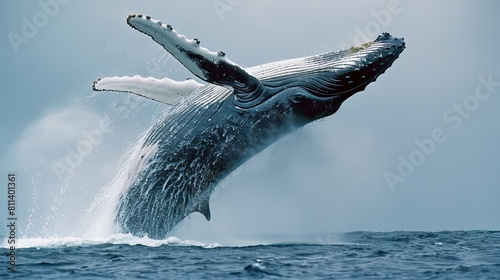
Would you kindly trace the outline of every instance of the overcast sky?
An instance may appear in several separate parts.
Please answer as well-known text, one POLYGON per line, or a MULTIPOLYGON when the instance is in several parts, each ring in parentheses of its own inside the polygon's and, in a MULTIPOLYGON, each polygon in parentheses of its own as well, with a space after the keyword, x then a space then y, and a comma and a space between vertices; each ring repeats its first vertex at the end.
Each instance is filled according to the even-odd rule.
POLYGON ((141 13, 161 20, 189 38, 199 38, 203 46, 213 51, 223 50, 231 60, 245 67, 344 48, 373 39, 384 30, 406 40, 407 48, 389 70, 364 91, 347 100, 336 114, 297 131, 281 140, 243 166, 222 183, 211 199, 212 221, 206 222, 200 214, 194 214, 179 227, 178 233, 190 237, 255 234, 292 234, 324 232, 418 230, 500 229, 500 148, 500 114, 499 17, 500 3, 496 1, 264 1, 230 0, 180 1, 70 1, 43 0, 39 1, 5 1, 1 2, 0 53, 2 94, 1 110, 0 167, 4 178, 0 204, 5 217, 6 173, 16 171, 19 188, 18 210, 24 219, 23 232, 28 235, 75 234, 79 219, 94 201, 96 196, 117 174, 126 157, 122 157, 167 106, 117 93, 94 93, 91 89, 92 80, 102 76, 131 75, 166 77, 181 80, 193 76, 149 38, 126 25, 126 16, 132 13, 141 13), (60 165, 68 156, 73 159, 73 165, 60 165))

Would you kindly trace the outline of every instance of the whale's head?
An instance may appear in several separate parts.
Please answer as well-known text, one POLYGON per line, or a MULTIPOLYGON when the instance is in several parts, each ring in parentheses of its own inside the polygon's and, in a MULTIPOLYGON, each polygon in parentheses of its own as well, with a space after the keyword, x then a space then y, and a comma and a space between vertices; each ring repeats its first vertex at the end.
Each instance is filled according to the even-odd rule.
POLYGON ((281 98, 286 98, 297 113, 308 119, 316 119, 330 115, 337 111, 342 102, 354 94, 365 89, 367 85, 374 81, 391 66, 405 48, 404 38, 396 38, 387 33, 383 33, 373 41, 345 50, 326 53, 297 59, 287 60, 255 67, 249 69, 261 82, 266 90, 270 92, 267 96, 285 95, 281 98))

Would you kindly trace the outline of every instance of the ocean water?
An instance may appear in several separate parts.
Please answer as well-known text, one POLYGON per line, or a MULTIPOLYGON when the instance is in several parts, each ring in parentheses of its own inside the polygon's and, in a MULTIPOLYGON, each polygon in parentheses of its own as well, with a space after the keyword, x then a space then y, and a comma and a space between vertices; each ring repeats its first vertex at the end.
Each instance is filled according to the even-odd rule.
POLYGON ((1 250, 3 259, 0 279, 19 278, 36 279, 307 279, 500 279, 500 231, 445 231, 441 232, 353 232, 333 235, 323 234, 291 237, 277 236, 263 236, 258 238, 275 241, 246 246, 227 246, 216 243, 208 244, 171 237, 165 240, 154 240, 126 235, 113 235, 106 239, 80 239, 76 238, 46 239, 21 239, 22 247, 16 249, 16 273, 8 272, 7 255, 9 251, 3 246, 1 250), (276 241, 281 239, 290 241, 284 242, 276 241))

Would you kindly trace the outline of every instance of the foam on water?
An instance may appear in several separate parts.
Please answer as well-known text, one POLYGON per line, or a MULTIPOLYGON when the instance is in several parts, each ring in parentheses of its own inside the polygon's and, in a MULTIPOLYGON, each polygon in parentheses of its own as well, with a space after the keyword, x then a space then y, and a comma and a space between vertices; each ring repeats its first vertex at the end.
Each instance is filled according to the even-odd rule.
MULTIPOLYGON (((163 240, 157 240, 146 237, 139 237, 128 234, 112 234, 105 237, 86 238, 82 237, 62 237, 44 238, 40 237, 28 238, 22 238, 16 241, 17 243, 17 248, 55 248, 64 247, 89 246, 103 244, 121 244, 134 246, 135 245, 141 245, 151 247, 158 247, 163 245, 184 246, 193 246, 205 248, 214 248, 222 246, 218 243, 208 244, 193 240, 183 240, 176 237, 169 237, 163 240)), ((0 247, 3 248, 9 248, 10 245, 7 243, 7 239, 5 239, 0 247)))

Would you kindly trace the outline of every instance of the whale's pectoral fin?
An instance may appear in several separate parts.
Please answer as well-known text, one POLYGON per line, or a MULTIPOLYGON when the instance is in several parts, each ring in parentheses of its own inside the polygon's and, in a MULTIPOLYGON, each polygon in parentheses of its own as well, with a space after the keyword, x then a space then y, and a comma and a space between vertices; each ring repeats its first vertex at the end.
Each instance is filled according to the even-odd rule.
POLYGON ((191 79, 179 82, 167 78, 157 79, 151 77, 145 78, 137 75, 132 77, 107 77, 96 80, 93 84, 93 90, 98 91, 114 91, 131 93, 170 105, 175 105, 185 96, 189 94, 203 85, 191 79))
POLYGON ((260 94, 262 88, 259 80, 254 76, 250 74, 237 64, 229 60, 222 51, 214 52, 200 46, 200 42, 197 38, 191 40, 180 34, 169 25, 162 24, 161 21, 151 19, 149 16, 135 15, 130 15, 126 22, 133 28, 152 37, 152 39, 161 45, 195 75, 205 81, 216 85, 232 87, 236 95, 237 99, 248 100, 250 95, 253 100, 260 94))
POLYGON ((211 217, 211 215, 209 205, 209 197, 208 197, 204 199, 201 199, 199 203, 197 204, 195 208, 195 212, 197 212, 201 213, 205 217, 207 221, 210 221, 211 217))

